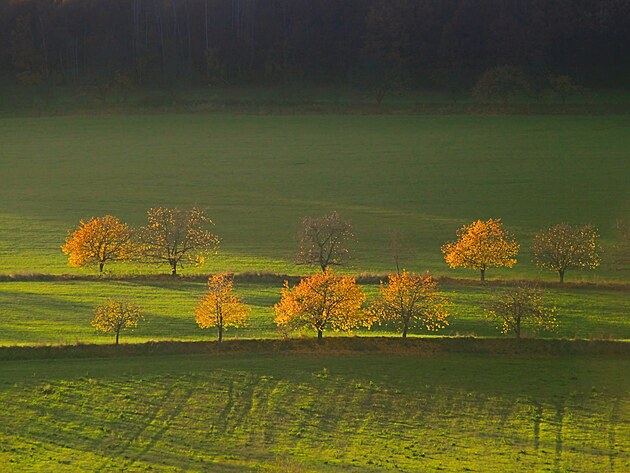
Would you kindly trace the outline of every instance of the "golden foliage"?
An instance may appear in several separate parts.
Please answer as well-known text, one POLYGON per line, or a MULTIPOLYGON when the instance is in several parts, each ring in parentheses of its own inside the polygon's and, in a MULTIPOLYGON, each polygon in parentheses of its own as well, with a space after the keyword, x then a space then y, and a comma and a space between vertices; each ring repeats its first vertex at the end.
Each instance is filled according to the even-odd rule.
POLYGON ((69 265, 76 266, 98 265, 101 272, 105 263, 109 261, 123 261, 131 258, 133 251, 133 246, 131 238, 131 231, 127 224, 122 223, 117 217, 108 215, 100 218, 91 217, 87 222, 81 220, 78 228, 69 232, 65 243, 62 247, 62 251, 69 256, 69 265))
POLYGON ((124 329, 132 329, 137 327, 139 322, 144 319, 140 308, 127 302, 112 300, 110 299, 105 303, 96 307, 94 317, 92 321, 92 326, 96 329, 106 333, 113 332, 116 334, 116 344, 118 344, 120 331, 124 329))
POLYGON ((168 263, 173 275, 177 274, 178 267, 182 267, 186 264, 201 266, 204 262, 204 255, 209 253, 216 254, 220 242, 219 238, 204 227, 213 224, 204 211, 196 207, 189 210, 157 207, 149 209, 147 214, 148 224, 139 230, 139 246, 138 250, 140 258, 149 262, 162 263, 168 263))
POLYGON ((535 236, 533 244, 533 253, 536 264, 541 268, 558 272, 563 283, 565 271, 569 269, 594 269, 598 267, 601 261, 600 249, 598 241, 599 235, 596 229, 590 225, 579 226, 560 223, 546 229, 535 236))
POLYGON ((246 326, 251 308, 242 302, 237 295, 233 294, 233 282, 231 276, 224 274, 217 274, 211 276, 208 281, 208 291, 199 301, 195 308, 196 322, 201 329, 217 327, 219 340, 221 342, 223 331, 228 327, 241 327, 246 326))
POLYGON ((403 338, 405 338, 409 329, 415 327, 432 331, 436 331, 447 326, 449 314, 448 308, 449 304, 447 299, 439 294, 437 281, 430 275, 415 275, 404 271, 399 274, 389 275, 387 283, 380 283, 380 295, 370 309, 380 322, 391 322, 397 325, 402 331, 403 338))
POLYGON ((361 308, 366 299, 360 286, 356 284, 355 278, 335 275, 330 269, 302 279, 298 285, 291 289, 286 281, 280 302, 274 306, 276 315, 275 322, 280 328, 299 328, 307 326, 317 329, 319 339, 327 328, 334 330, 348 330, 361 326, 370 327, 375 319, 361 308))
POLYGON ((503 227, 501 219, 490 219, 486 221, 478 220, 457 230, 458 238, 454 241, 443 245, 441 249, 444 255, 446 263, 452 268, 461 267, 476 269, 481 271, 481 279, 484 279, 486 269, 492 267, 512 267, 516 262, 515 258, 518 253, 520 246, 503 227))
POLYGON ((514 333, 518 339, 521 335, 522 325, 527 324, 532 325, 533 332, 541 329, 552 331, 557 327, 556 307, 548 308, 544 307, 543 292, 532 286, 523 286, 511 288, 507 290, 490 302, 486 315, 491 318, 500 320, 500 330, 505 334, 514 333))

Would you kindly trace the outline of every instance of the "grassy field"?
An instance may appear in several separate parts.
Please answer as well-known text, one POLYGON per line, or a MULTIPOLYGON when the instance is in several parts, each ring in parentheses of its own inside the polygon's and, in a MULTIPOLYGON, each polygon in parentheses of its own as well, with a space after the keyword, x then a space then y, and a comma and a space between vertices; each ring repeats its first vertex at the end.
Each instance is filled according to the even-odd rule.
MULTIPOLYGON (((58 281, 54 282, 16 282, 0 284, 0 345, 48 343, 112 343, 111 336, 97 334, 90 325, 95 305, 109 297, 123 298, 142 306, 147 320, 131 335, 123 334, 123 342, 141 342, 149 340, 207 340, 216 338, 215 330, 199 330, 194 321, 193 308, 199 296, 205 289, 205 284, 180 281, 169 282, 113 281, 92 282, 86 281, 58 281)), ((557 332, 539 334, 545 336, 576 338, 605 338, 630 339, 630 297, 623 291, 584 289, 547 290, 547 301, 558 308, 559 327, 557 332)), ((484 306, 490 297, 503 289, 490 287, 445 286, 443 290, 453 302, 450 326, 438 335, 460 335, 499 336, 495 322, 484 317, 484 306)), ((279 338, 273 319, 273 306, 280 297, 280 284, 237 284, 237 291, 253 309, 250 327, 228 330, 226 338, 279 338)), ((370 331, 362 330, 356 333, 363 336, 395 334, 391 328, 377 326, 370 331)), ((377 286, 369 285, 364 287, 369 299, 377 295, 377 286)), ((314 336, 312 332, 306 331, 302 335, 314 336)))
POLYGON ((455 355, 437 357, 389 356, 237 355, 224 356, 183 356, 49 361, 5 361, 0 364, 0 469, 5 472, 116 471, 318 472, 323 471, 420 471, 625 472, 630 468, 630 365, 627 359, 573 357, 533 358, 455 355))
MULTIPOLYGON (((545 225, 560 221, 596 223, 608 244, 617 218, 630 214, 630 162, 627 157, 629 116, 352 116, 330 115, 284 116, 163 114, 139 116, 91 116, 0 119, 0 156, 3 184, 0 188, 0 273, 27 272, 62 273, 71 271, 59 249, 67 230, 83 218, 112 212, 133 224, 141 224, 148 206, 206 206, 223 240, 222 255, 209 261, 205 267, 187 272, 262 270, 302 274, 306 269, 292 265, 298 221, 304 216, 320 214, 335 209, 354 220, 357 237, 355 259, 348 271, 388 271, 392 266, 387 250, 390 231, 399 229, 414 252, 404 262, 408 269, 476 277, 475 273, 449 271, 444 264, 438 247, 462 224, 476 218, 500 217, 524 244, 519 264, 511 271, 490 271, 488 277, 540 277, 530 260, 529 243, 534 232, 545 225)), ((598 272, 568 274, 568 279, 630 279, 630 271, 617 271, 608 262, 598 272)), ((158 268, 121 265, 113 269, 118 273, 157 272, 158 268)))
MULTIPOLYGON (((201 268, 185 268, 186 274, 219 271, 266 271, 301 275, 310 269, 293 265, 296 231, 301 217, 337 210, 354 221, 357 237, 353 262, 343 271, 384 273, 393 267, 387 248, 391 231, 399 230, 411 249, 402 262, 407 269, 444 275, 477 277, 477 273, 447 269, 438 248, 463 224, 475 218, 502 217, 524 246, 514 270, 490 270, 489 278, 556 278, 537 271, 530 261, 529 242, 538 228, 561 221, 597 224, 609 249, 617 218, 630 216, 629 116, 603 116, 217 115, 167 113, 151 115, 74 116, 39 118, 0 118, 0 203, 0 273, 92 273, 68 267, 60 249, 67 230, 83 218, 111 213, 139 226, 149 206, 205 206, 223 240, 221 253, 201 268)), ((622 472, 630 470, 630 362, 627 357, 451 354, 441 356, 235 353, 219 355, 186 355, 0 362, 0 472, 116 471, 215 471, 219 472, 422 471, 622 472)), ((197 328, 192 309, 205 285, 200 282, 140 278, 33 281, 0 283, 0 344, 112 343, 112 337, 96 334, 90 325, 94 306, 108 297, 124 298, 142 306, 147 319, 132 335, 123 334, 122 342, 214 340, 215 333, 197 328)), ((547 301, 558 308, 559 330, 545 337, 630 339, 628 291, 599 288, 555 288, 547 290, 547 301)), ((451 324, 439 335, 498 336, 495 323, 484 317, 484 304, 500 287, 445 284, 441 289, 453 300, 451 324)), ((280 284, 241 283, 236 290, 253 309, 250 327, 227 332, 227 338, 277 338, 272 307, 280 295, 280 284)), ((607 251, 602 269, 592 273, 567 273, 567 280, 630 281, 630 269, 616 269, 607 251)), ((129 264, 109 267, 115 274, 165 273, 167 269, 129 264)), ((388 326, 349 335, 395 335, 388 326)), ((377 285, 366 285, 369 300, 376 295, 377 285)))

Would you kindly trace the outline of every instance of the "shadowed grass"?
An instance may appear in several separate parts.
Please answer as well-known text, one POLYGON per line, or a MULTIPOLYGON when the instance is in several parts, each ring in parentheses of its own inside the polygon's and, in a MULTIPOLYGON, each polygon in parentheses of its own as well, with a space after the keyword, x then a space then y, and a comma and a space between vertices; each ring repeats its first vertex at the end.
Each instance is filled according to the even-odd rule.
POLYGON ((461 355, 426 357, 395 355, 323 356, 235 355, 224 357, 196 355, 97 360, 0 362, 0 401, 5 407, 0 413, 0 465, 3 471, 207 471, 230 472, 243 471, 304 472, 337 471, 596 471, 625 472, 630 466, 627 419, 630 407, 628 377, 630 367, 626 359, 568 357, 534 358, 461 355))

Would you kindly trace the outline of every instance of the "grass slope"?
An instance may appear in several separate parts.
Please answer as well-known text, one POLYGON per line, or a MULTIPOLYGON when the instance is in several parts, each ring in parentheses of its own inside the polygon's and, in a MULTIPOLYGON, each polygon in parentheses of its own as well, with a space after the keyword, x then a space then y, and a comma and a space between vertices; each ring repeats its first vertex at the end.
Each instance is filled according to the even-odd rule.
MULTIPOLYGON (((201 330, 195 325, 193 309, 198 297, 205 289, 205 284, 179 281, 170 282, 114 281, 91 282, 83 281, 60 281, 56 282, 16 282, 0 284, 0 345, 47 343, 112 343, 112 337, 95 333, 90 323, 95 305, 110 297, 127 299, 143 307, 147 319, 132 335, 122 334, 123 342, 141 342, 149 340, 207 340, 216 338, 215 330, 201 330)), ((555 333, 540 335, 573 338, 605 338, 630 339, 630 299, 627 292, 584 289, 550 290, 546 291, 548 304, 558 307, 559 330, 555 333)), ((439 332, 439 335, 458 335, 499 336, 494 322, 484 317, 484 306, 490 296, 503 289, 490 287, 444 286, 443 290, 453 302, 452 319, 448 328, 439 332)), ((246 328, 227 330, 227 338, 278 338, 273 321, 273 306, 280 297, 280 285, 244 283, 236 286, 237 291, 247 303, 253 306, 251 325, 246 328)), ((395 334, 390 327, 377 327, 373 330, 356 332, 362 336, 395 334)), ((376 285, 363 286, 369 298, 374 298, 378 290, 376 285)), ((311 331, 304 331, 305 335, 312 336, 311 331)))
MULTIPOLYGON (((392 268, 387 253, 390 230, 399 228, 415 251, 404 263, 409 269, 454 274, 445 267, 438 247, 462 224, 475 218, 502 217, 523 243, 522 259, 513 271, 491 271, 489 276, 539 276, 530 261, 528 246, 533 233, 542 226, 561 221, 595 223, 609 242, 616 219, 630 211, 630 166, 627 153, 629 116, 437 116, 276 116, 163 114, 158 115, 0 119, 0 158, 3 170, 3 184, 0 188, 0 272, 64 272, 71 271, 59 249, 67 230, 82 218, 111 212, 134 224, 141 224, 148 206, 207 206, 224 241, 222 256, 210 260, 201 271, 258 269, 289 273, 305 272, 291 263, 295 245, 294 237, 300 217, 336 210, 354 220, 357 234, 356 257, 350 271, 384 271, 392 268)), ((593 275, 569 273, 568 278, 629 279, 628 271, 618 272, 608 265, 593 275)), ((120 266, 116 272, 159 271, 154 268, 120 266)))
POLYGON ((457 355, 436 357, 386 356, 231 355, 227 356, 183 356, 111 359, 1 362, 0 372, 0 469, 5 472, 122 471, 312 472, 327 471, 484 471, 623 472, 630 468, 629 386, 630 365, 627 359, 573 357, 533 358, 457 355))

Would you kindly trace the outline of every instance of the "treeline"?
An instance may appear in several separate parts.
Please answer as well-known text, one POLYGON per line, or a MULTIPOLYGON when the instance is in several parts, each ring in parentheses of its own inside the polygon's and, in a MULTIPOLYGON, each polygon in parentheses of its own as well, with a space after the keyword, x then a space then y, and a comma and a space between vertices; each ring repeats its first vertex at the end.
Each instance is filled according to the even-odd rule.
POLYGON ((0 5, 0 74, 7 80, 26 85, 78 85, 107 83, 128 86, 191 84, 196 85, 295 82, 329 82, 370 86, 381 81, 412 86, 468 90, 484 70, 506 65, 524 68, 531 76, 568 75, 589 86, 621 86, 630 78, 630 0, 206 0, 1 0, 0 5))
MULTIPOLYGON (((397 236, 392 241, 392 254, 397 272, 388 276, 387 282, 381 282, 379 297, 366 306, 366 296, 355 277, 335 274, 331 267, 346 264, 350 254, 350 244, 354 237, 352 222, 333 212, 319 217, 304 217, 298 234, 297 263, 318 267, 321 271, 302 279, 293 288, 286 280, 280 300, 274 307, 274 322, 285 337, 295 330, 314 329, 321 342, 325 331, 344 331, 384 324, 395 327, 405 339, 410 330, 438 331, 448 326, 451 313, 449 300, 439 291, 438 282, 428 273, 421 275, 408 272, 401 267, 402 245, 397 236)), ((216 253, 221 238, 209 231, 212 222, 201 208, 194 207, 190 210, 157 207, 147 210, 147 224, 134 230, 114 216, 93 217, 70 230, 62 248, 72 266, 97 266, 102 273, 105 263, 131 260, 168 266, 175 277, 179 266, 203 264, 205 255, 216 253)), ((500 218, 476 221, 457 230, 456 239, 443 245, 441 249, 446 263, 453 268, 462 267, 479 271, 482 282, 488 269, 515 266, 520 245, 504 227, 500 218)), ((598 268, 601 258, 599 235, 594 227, 560 223, 540 231, 533 240, 533 258, 540 268, 557 272, 562 284, 566 270, 598 268)), ((533 283, 522 283, 499 294, 485 307, 487 316, 495 320, 503 333, 521 337, 524 325, 533 333, 539 330, 553 330, 557 327, 556 309, 545 305, 542 291, 533 283)), ((199 328, 216 328, 219 343, 228 327, 241 327, 248 324, 251 307, 244 303, 233 290, 233 274, 213 274, 208 280, 208 289, 195 308, 195 318, 199 328)), ((136 328, 144 318, 141 308, 126 301, 111 300, 96 307, 92 324, 97 330, 115 334, 117 345, 123 330, 136 328)), ((623 237, 630 242, 630 231, 623 237)))
MULTIPOLYGON (((197 207, 186 209, 157 207, 148 209, 146 225, 134 229, 115 216, 93 217, 86 221, 82 220, 76 228, 69 230, 62 251, 68 255, 68 264, 78 267, 96 266, 102 274, 107 263, 130 261, 168 266, 173 276, 178 275, 178 269, 187 266, 203 266, 206 256, 218 253, 221 238, 209 230, 213 223, 204 210, 197 207)), ((481 281, 485 280, 486 272, 493 268, 512 268, 517 262, 520 245, 499 219, 477 220, 457 230, 455 240, 445 243, 441 248, 445 262, 451 268, 468 268, 479 272, 481 281)), ((533 261, 539 268, 557 273, 561 284, 568 270, 595 269, 601 264, 602 250, 598 230, 591 225, 575 225, 559 223, 537 232, 532 243, 533 261)), ((332 267, 346 264, 350 258, 352 242, 355 238, 352 222, 342 218, 337 211, 318 217, 304 217, 300 226, 295 262, 320 268, 323 273, 332 267)), ((630 259, 630 226, 620 225, 619 240, 615 247, 616 259, 622 261, 630 259)), ((392 235, 390 250, 397 275, 403 271, 402 260, 408 250, 395 231, 392 235)))

